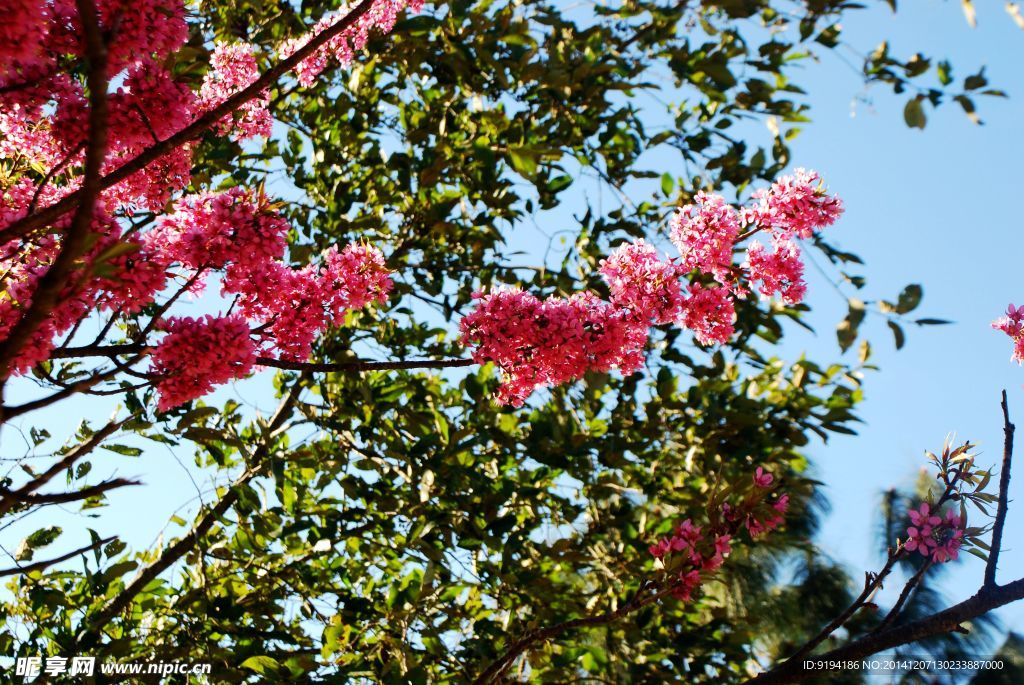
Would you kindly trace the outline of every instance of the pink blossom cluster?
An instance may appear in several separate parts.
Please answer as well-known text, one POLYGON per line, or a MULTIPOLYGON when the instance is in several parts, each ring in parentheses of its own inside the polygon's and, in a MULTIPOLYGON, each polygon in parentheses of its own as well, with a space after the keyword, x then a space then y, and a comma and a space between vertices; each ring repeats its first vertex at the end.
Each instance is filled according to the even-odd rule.
MULTIPOLYGON (((156 344, 152 364, 162 410, 200 396, 216 385, 249 372, 257 353, 295 360, 307 359, 316 338, 330 325, 341 325, 347 312, 387 298, 393 282, 380 250, 358 243, 327 249, 320 263, 296 269, 283 261, 289 224, 263 192, 234 188, 218 193, 206 193, 183 198, 148 231, 127 236, 100 204, 94 224, 97 240, 85 258, 90 267, 68 285, 58 303, 12 365, 11 372, 21 373, 47 359, 57 340, 91 312, 99 308, 131 314, 141 311, 165 288, 177 265, 197 277, 215 270, 222 271, 222 292, 239 297, 230 326, 217 320, 170 319, 166 336, 156 344), (216 355, 202 350, 228 335, 238 336, 238 321, 245 323, 245 344, 225 345, 216 355), (194 357, 206 353, 205 362, 195 365, 194 357), (181 367, 190 371, 172 373, 168 370, 181 367), (257 327, 250 335, 250 322, 257 327)), ((0 340, 8 335, 31 304, 36 287, 60 249, 56 238, 48 235, 29 248, 15 240, 2 246, 6 257, 0 261, 8 297, 0 301, 0 340)), ((0 216, 4 221, 20 218, 36 193, 32 183, 23 178, 4 193, 0 216)), ((42 202, 53 201, 52 191, 41 195, 42 202)))
POLYGON ((638 318, 658 325, 678 320, 683 310, 684 299, 679 278, 680 272, 679 267, 659 258, 656 248, 641 239, 635 242, 623 244, 600 263, 600 272, 608 282, 611 302, 616 306, 636 312, 638 318))
POLYGON ((506 376, 497 399, 519 407, 534 388, 556 385, 578 378, 588 371, 615 368, 627 374, 640 367, 650 326, 675 323, 691 330, 700 345, 726 344, 735 333, 735 300, 746 296, 755 283, 763 297, 777 295, 786 304, 798 304, 805 294, 804 267, 796 241, 834 222, 843 208, 837 198, 824 194, 816 173, 798 169, 794 176, 781 178, 767 190, 753 194, 758 204, 739 213, 720 196, 702 192, 696 195, 694 204, 683 207, 670 219, 670 238, 681 254, 678 259, 663 259, 655 247, 642 239, 620 245, 601 261, 599 270, 609 286, 609 303, 600 302, 588 295, 588 305, 583 311, 573 305, 574 298, 550 298, 544 302, 517 289, 477 295, 477 309, 462 321, 463 342, 474 347, 474 360, 495 362, 506 376), (745 263, 733 265, 733 253, 738 240, 764 229, 772 234, 772 252, 757 241, 750 245, 745 263), (598 310, 606 323, 596 330, 590 320, 598 310), (695 271, 698 277, 684 287, 681 277, 695 271), (566 346, 599 346, 583 354, 566 346), (745 234, 739 233, 745 221, 749 227, 745 234), (619 344, 621 349, 609 349, 608 344, 619 344))
POLYGON ((256 347, 250 336, 250 328, 244 317, 236 314, 221 317, 207 316, 203 318, 171 318, 165 321, 164 329, 167 333, 151 356, 152 371, 157 377, 156 387, 159 393, 158 409, 164 411, 210 392, 215 386, 246 376, 256 363, 256 347))
POLYGON ((1024 364, 1024 305, 1016 307, 1012 304, 1010 304, 1005 315, 996 320, 992 323, 992 327, 1003 332, 1011 338, 1014 344, 1013 354, 1011 358, 1019 363, 1024 364))
MULTIPOLYGON (((327 68, 331 58, 343 65, 350 63, 354 56, 355 52, 364 48, 372 32, 376 32, 383 35, 389 33, 393 28, 401 11, 407 7, 416 13, 422 9, 423 0, 376 0, 371 7, 347 27, 299 63, 295 71, 297 79, 302 86, 312 85, 320 74, 327 68)), ((307 35, 299 39, 290 40, 281 46, 280 52, 283 58, 293 54, 313 37, 323 32, 345 17, 351 8, 347 8, 336 14, 326 16, 316 24, 307 35)))
POLYGON ((268 198, 261 191, 236 187, 225 191, 184 196, 174 204, 173 211, 161 217, 156 228, 146 234, 145 241, 169 259, 193 270, 220 269, 230 264, 241 271, 258 269, 269 260, 282 258, 286 247, 289 224, 272 206, 268 198))
POLYGON ((563 384, 590 371, 607 371, 616 368, 626 375, 635 372, 643 362, 642 349, 647 339, 647 322, 640 320, 630 311, 601 300, 590 292, 576 293, 567 298, 550 297, 543 301, 518 289, 500 289, 488 294, 476 293, 477 307, 460 322, 463 340, 474 347, 473 357, 478 363, 493 362, 505 371, 506 377, 498 393, 498 401, 520 407, 534 389, 563 384))
MULTIPOLYGON (((206 74, 199 95, 201 106, 204 110, 212 109, 257 80, 259 76, 255 47, 249 43, 220 44, 215 47, 210 59, 211 69, 206 74)), ((259 96, 247 102, 221 122, 220 127, 223 132, 230 133, 239 140, 255 137, 267 137, 271 135, 273 121, 269 109, 269 92, 263 91, 259 96)))
POLYGON ((731 542, 744 527, 753 539, 781 525, 788 507, 789 497, 786 493, 769 504, 769 489, 774 481, 773 475, 758 466, 753 478, 755 491, 745 497, 739 505, 722 504, 720 516, 714 517, 715 522, 704 529, 688 518, 678 525, 672 534, 659 540, 648 548, 651 555, 661 561, 672 577, 672 595, 680 600, 688 600, 706 575, 718 569, 731 551, 731 542))
POLYGON ((806 292, 806 284, 803 277, 804 267, 797 244, 791 239, 772 240, 773 252, 767 252, 765 247, 758 241, 754 241, 748 246, 746 262, 742 265, 747 271, 749 283, 761 282, 758 288, 763 297, 778 295, 782 302, 792 305, 800 303, 803 299, 806 292))
MULTIPOLYGON (((117 257, 106 259, 112 247, 122 236, 121 227, 107 212, 102 202, 95 209, 91 230, 97 239, 83 258, 90 268, 77 270, 62 290, 53 308, 23 346, 8 369, 0 370, 0 376, 5 377, 13 373, 22 373, 48 358, 58 337, 70 331, 81 319, 106 302, 115 301, 123 302, 138 283, 130 268, 124 279, 113 279, 104 274, 115 270, 117 257)), ((0 273, 4 274, 5 297, 0 298, 0 340, 6 339, 33 303, 40 281, 46 274, 60 250, 60 243, 56 237, 48 234, 27 245, 16 239, 0 244, 0 273)), ((28 179, 22 177, 3 194, 0 209, 0 220, 20 218, 36 196, 36 189, 28 179)), ((43 192, 38 199, 44 203, 55 200, 53 192, 43 192)), ((64 218, 57 226, 66 227, 68 219, 64 218)))
POLYGON ((691 519, 687 519, 678 525, 672 535, 662 539, 648 549, 655 558, 664 560, 670 556, 682 567, 674 571, 675 577, 672 590, 672 596, 681 601, 688 601, 701 582, 703 575, 714 571, 721 567, 726 557, 730 554, 732 535, 726 534, 705 533, 700 526, 694 525, 691 519))
POLYGON ((36 0, 5 0, 0 6, 0 83, 8 83, 19 82, 19 76, 27 76, 32 70, 46 63, 47 54, 44 47, 51 17, 51 9, 47 3, 36 0))
POLYGON ((964 532, 961 518, 951 509, 947 511, 944 518, 931 510, 931 505, 927 502, 923 502, 918 509, 908 512, 912 524, 907 530, 908 539, 903 547, 910 551, 916 551, 924 557, 930 557, 936 563, 957 559, 959 550, 962 544, 964 532))
POLYGON ((732 281, 733 249, 740 232, 739 214, 723 197, 701 191, 695 197, 695 203, 682 207, 670 220, 670 239, 680 252, 680 265, 684 273, 696 270, 712 275, 722 284, 728 284, 732 281))
POLYGON ((277 352, 281 358, 298 361, 308 358, 315 340, 328 326, 341 324, 347 311, 361 308, 374 301, 384 302, 393 284, 382 254, 375 248, 358 244, 350 244, 340 251, 333 247, 328 250, 320 266, 312 264, 297 270, 280 261, 267 261, 252 268, 229 268, 222 287, 226 293, 238 293, 240 310, 246 317, 259 322, 261 348, 268 353, 277 352))
POLYGON ((812 237, 814 233, 834 223, 844 211, 840 198, 827 194, 817 172, 797 168, 793 175, 780 177, 767 189, 755 191, 752 196, 756 203, 743 211, 743 219, 747 223, 772 232, 776 236, 783 239, 795 236, 806 239, 812 237))

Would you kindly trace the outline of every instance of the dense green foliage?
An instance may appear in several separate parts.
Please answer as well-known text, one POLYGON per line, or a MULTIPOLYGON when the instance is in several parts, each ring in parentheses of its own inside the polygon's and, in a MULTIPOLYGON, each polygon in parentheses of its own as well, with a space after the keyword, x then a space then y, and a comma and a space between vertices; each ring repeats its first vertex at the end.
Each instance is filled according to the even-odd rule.
MULTIPOLYGON (((180 560, 109 617, 100 610, 167 548, 133 550, 115 542, 77 568, 33 572, 11 581, 0 652, 211 661, 218 682, 466 682, 525 630, 613 608, 655 570, 646 547, 681 517, 701 519, 712 488, 748 478, 756 464, 773 468, 795 500, 786 528, 755 546, 739 543, 717 582, 693 603, 664 601, 608 627, 573 631, 536 649, 508 677, 548 682, 741 682, 753 665, 784 657, 848 604, 852 584, 811 542, 823 505, 803 449, 812 441, 853 430, 867 348, 858 362, 778 358, 772 348, 807 311, 752 300, 740 309, 736 339, 722 350, 705 349, 668 326, 654 337, 647 372, 627 378, 597 376, 540 395, 519 411, 489 402, 498 380, 495 369, 279 375, 277 387, 303 389, 279 430, 234 404, 189 407, 154 416, 133 395, 122 413, 139 412, 121 430, 195 448, 196 465, 218 475, 227 507, 170 530, 181 536, 198 525, 180 560)), ((335 70, 310 89, 286 81, 272 93, 278 134, 261 149, 242 149, 226 137, 209 136, 200 144, 194 187, 263 183, 284 201, 293 224, 292 258, 358 238, 382 247, 398 277, 390 304, 357 314, 317 349, 325 360, 462 357, 456 326, 476 289, 514 283, 542 295, 603 287, 595 272, 600 258, 626 236, 659 236, 670 209, 704 186, 742 195, 753 181, 771 179, 792 162, 787 145, 808 121, 807 99, 793 71, 809 53, 837 47, 840 20, 854 4, 821 0, 659 4, 647 1, 568 8, 547 0, 456 1, 401 20, 391 36, 373 43, 352 68, 335 70)), ((174 68, 201 80, 210 40, 241 38, 272 47, 335 7, 331 2, 228 0, 197 7, 192 39, 174 68)), ((980 76, 954 83, 949 65, 914 56, 901 63, 881 48, 865 63, 865 78, 908 92, 907 123, 923 126, 923 106, 954 99, 971 114, 980 76)), ((913 286, 879 310, 898 326, 922 299, 913 286)), ((854 345, 866 304, 854 298, 838 339, 844 349, 854 345)), ((840 270, 859 260, 820 241, 816 247, 840 270)), ((68 481, 82 485, 89 469, 80 466, 68 481)), ((92 457, 93 472, 111 471, 104 458, 92 457)))

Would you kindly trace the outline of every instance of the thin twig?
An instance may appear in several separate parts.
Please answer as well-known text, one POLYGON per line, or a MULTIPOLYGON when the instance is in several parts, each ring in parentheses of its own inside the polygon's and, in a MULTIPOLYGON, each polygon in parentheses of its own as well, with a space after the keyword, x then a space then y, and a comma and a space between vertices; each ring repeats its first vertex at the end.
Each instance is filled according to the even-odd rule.
POLYGON ((104 539, 98 540, 91 544, 55 558, 15 567, 0 570, 0 577, 4 577, 23 574, 38 570, 41 570, 107 544, 117 539, 116 537, 109 537, 104 539))
POLYGON ((889 626, 898 616, 915 587, 917 586, 933 563, 932 559, 928 558, 920 568, 908 581, 905 585, 896 603, 888 613, 879 626, 875 628, 873 632, 880 632, 889 626))
POLYGON ((989 556, 986 565, 984 579, 984 587, 994 587, 996 583, 996 571, 1001 548, 1001 543, 1004 525, 1008 507, 1008 497, 1015 426, 1010 421, 1008 409, 1007 393, 1003 389, 1001 403, 1004 422, 1004 450, 1000 476, 997 509, 994 521, 989 556))
POLYGON ((0 498, 11 498, 27 506, 34 506, 66 503, 88 499, 116 488, 141 485, 140 481, 116 478, 92 486, 88 486, 76 491, 57 493, 22 493, 18 491, 0 490, 0 498))

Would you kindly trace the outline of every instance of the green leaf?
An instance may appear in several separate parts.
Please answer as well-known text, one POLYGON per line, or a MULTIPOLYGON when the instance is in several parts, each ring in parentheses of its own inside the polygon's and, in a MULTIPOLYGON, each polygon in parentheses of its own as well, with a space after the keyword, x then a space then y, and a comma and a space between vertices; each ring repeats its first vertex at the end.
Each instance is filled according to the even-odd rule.
POLYGON ((922 105, 923 97, 919 96, 907 101, 904 110, 904 118, 908 127, 913 128, 924 129, 926 125, 927 121, 922 105))
POLYGON ((261 675, 272 674, 277 673, 280 669, 280 664, 274 658, 264 655, 250 657, 241 663, 239 667, 251 670, 261 675))
POLYGON ((103 445, 103 448, 109 451, 126 456, 137 457, 143 454, 143 450, 140 448, 117 444, 112 444, 108 445, 103 445))
POLYGON ((896 350, 901 350, 905 343, 905 335, 901 326, 890 319, 887 324, 893 334, 896 350))
POLYGON ((661 189, 663 194, 667 197, 671 197, 674 189, 674 181, 672 175, 666 172, 661 175, 661 189))
POLYGON ((896 313, 903 314, 909 313, 918 307, 921 301, 923 294, 923 288, 918 284, 910 284, 903 289, 898 298, 895 308, 896 313))
POLYGON ((509 148, 509 154, 513 168, 519 173, 525 177, 529 178, 535 175, 538 167, 537 158, 533 152, 524 148, 509 148))

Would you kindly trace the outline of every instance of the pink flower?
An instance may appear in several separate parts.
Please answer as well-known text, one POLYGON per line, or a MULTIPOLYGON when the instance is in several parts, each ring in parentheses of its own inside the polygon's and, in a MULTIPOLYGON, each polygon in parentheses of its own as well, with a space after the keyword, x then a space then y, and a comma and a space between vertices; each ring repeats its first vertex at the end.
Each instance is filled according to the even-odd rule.
POLYGON ((996 320, 992 323, 992 327, 1005 333, 1014 341, 1014 348, 1011 359, 1020 363, 1024 363, 1024 306, 1016 307, 1011 303, 1008 307, 1006 315, 996 320))
POLYGON ((748 248, 746 262, 742 265, 749 270, 748 276, 751 283, 761 281, 759 291, 765 299, 777 293, 784 303, 792 305, 802 301, 806 291, 806 284, 803 279, 804 267, 797 244, 790 240, 774 241, 774 252, 767 253, 763 245, 757 241, 752 242, 748 248))
MULTIPOLYGON (((296 75, 300 84, 304 86, 312 85, 316 79, 327 67, 330 59, 347 65, 353 58, 356 50, 363 50, 372 31, 387 35, 396 23, 398 15, 405 6, 417 13, 422 8, 423 0, 377 0, 370 9, 359 17, 355 23, 343 30, 311 55, 300 62, 296 69, 296 75)), ((341 13, 324 17, 303 38, 290 40, 281 46, 280 53, 282 57, 288 57, 308 42, 309 39, 321 33, 345 15, 341 13)))
POLYGON ((729 284, 733 246, 739 234, 739 217, 735 209, 727 203, 722 196, 700 192, 695 197, 695 203, 680 208, 670 221, 670 238, 680 251, 682 271, 687 272, 697 269, 713 276, 722 284, 729 284))
POLYGON ((609 284, 612 303, 620 307, 632 309, 639 318, 657 325, 673 321, 679 317, 683 304, 683 296, 677 267, 660 259, 654 247, 641 239, 635 242, 621 245, 600 263, 600 271, 609 284))
POLYGON ((256 352, 247 322, 238 314, 222 317, 206 316, 204 320, 189 317, 168 319, 165 325, 166 335, 157 346, 151 357, 152 372, 160 378, 155 385, 159 394, 158 409, 164 411, 206 394, 218 385, 247 375, 256 362, 256 352))
POLYGON ((683 326, 692 330, 696 338, 701 344, 708 345, 715 343, 725 344, 734 333, 735 308, 729 287, 705 287, 698 283, 694 283, 689 287, 690 296, 684 303, 684 310, 681 322, 683 326))
POLYGON ((786 239, 791 237, 810 238, 816 232, 834 223, 843 212, 842 202, 835 196, 828 196, 817 173, 798 168, 793 175, 781 177, 766 190, 758 190, 751 196, 757 203, 743 212, 743 221, 773 232, 777 238, 786 239))
POLYGON ((904 546, 908 551, 916 551, 926 557, 930 556, 934 562, 939 563, 957 559, 963 536, 962 522, 960 517, 954 510, 948 510, 944 519, 932 512, 928 503, 924 501, 918 509, 908 512, 912 524, 907 530, 908 538, 904 546))
POLYGON ((760 488, 766 488, 770 487, 774 480, 773 474, 765 471, 762 467, 757 467, 753 479, 756 486, 760 488))
MULTIPOLYGON (((260 76, 256 58, 255 46, 247 43, 236 43, 232 44, 218 43, 210 57, 211 67, 204 79, 200 92, 200 100, 203 109, 211 109, 256 81, 260 76)), ((224 133, 230 133, 238 140, 256 137, 267 137, 271 135, 273 120, 268 108, 269 102, 269 91, 262 91, 260 95, 244 104, 232 115, 227 116, 219 125, 224 133)))
POLYGON ((486 295, 476 293, 477 307, 459 323, 464 343, 473 347, 473 358, 480 363, 493 362, 503 370, 505 378, 496 400, 519 407, 536 388, 560 385, 582 376, 588 371, 607 371, 618 368, 624 375, 634 373, 643 362, 643 348, 647 340, 647 323, 638 320, 632 313, 601 300, 589 292, 577 293, 568 298, 551 297, 543 301, 518 289, 500 289, 486 295))

